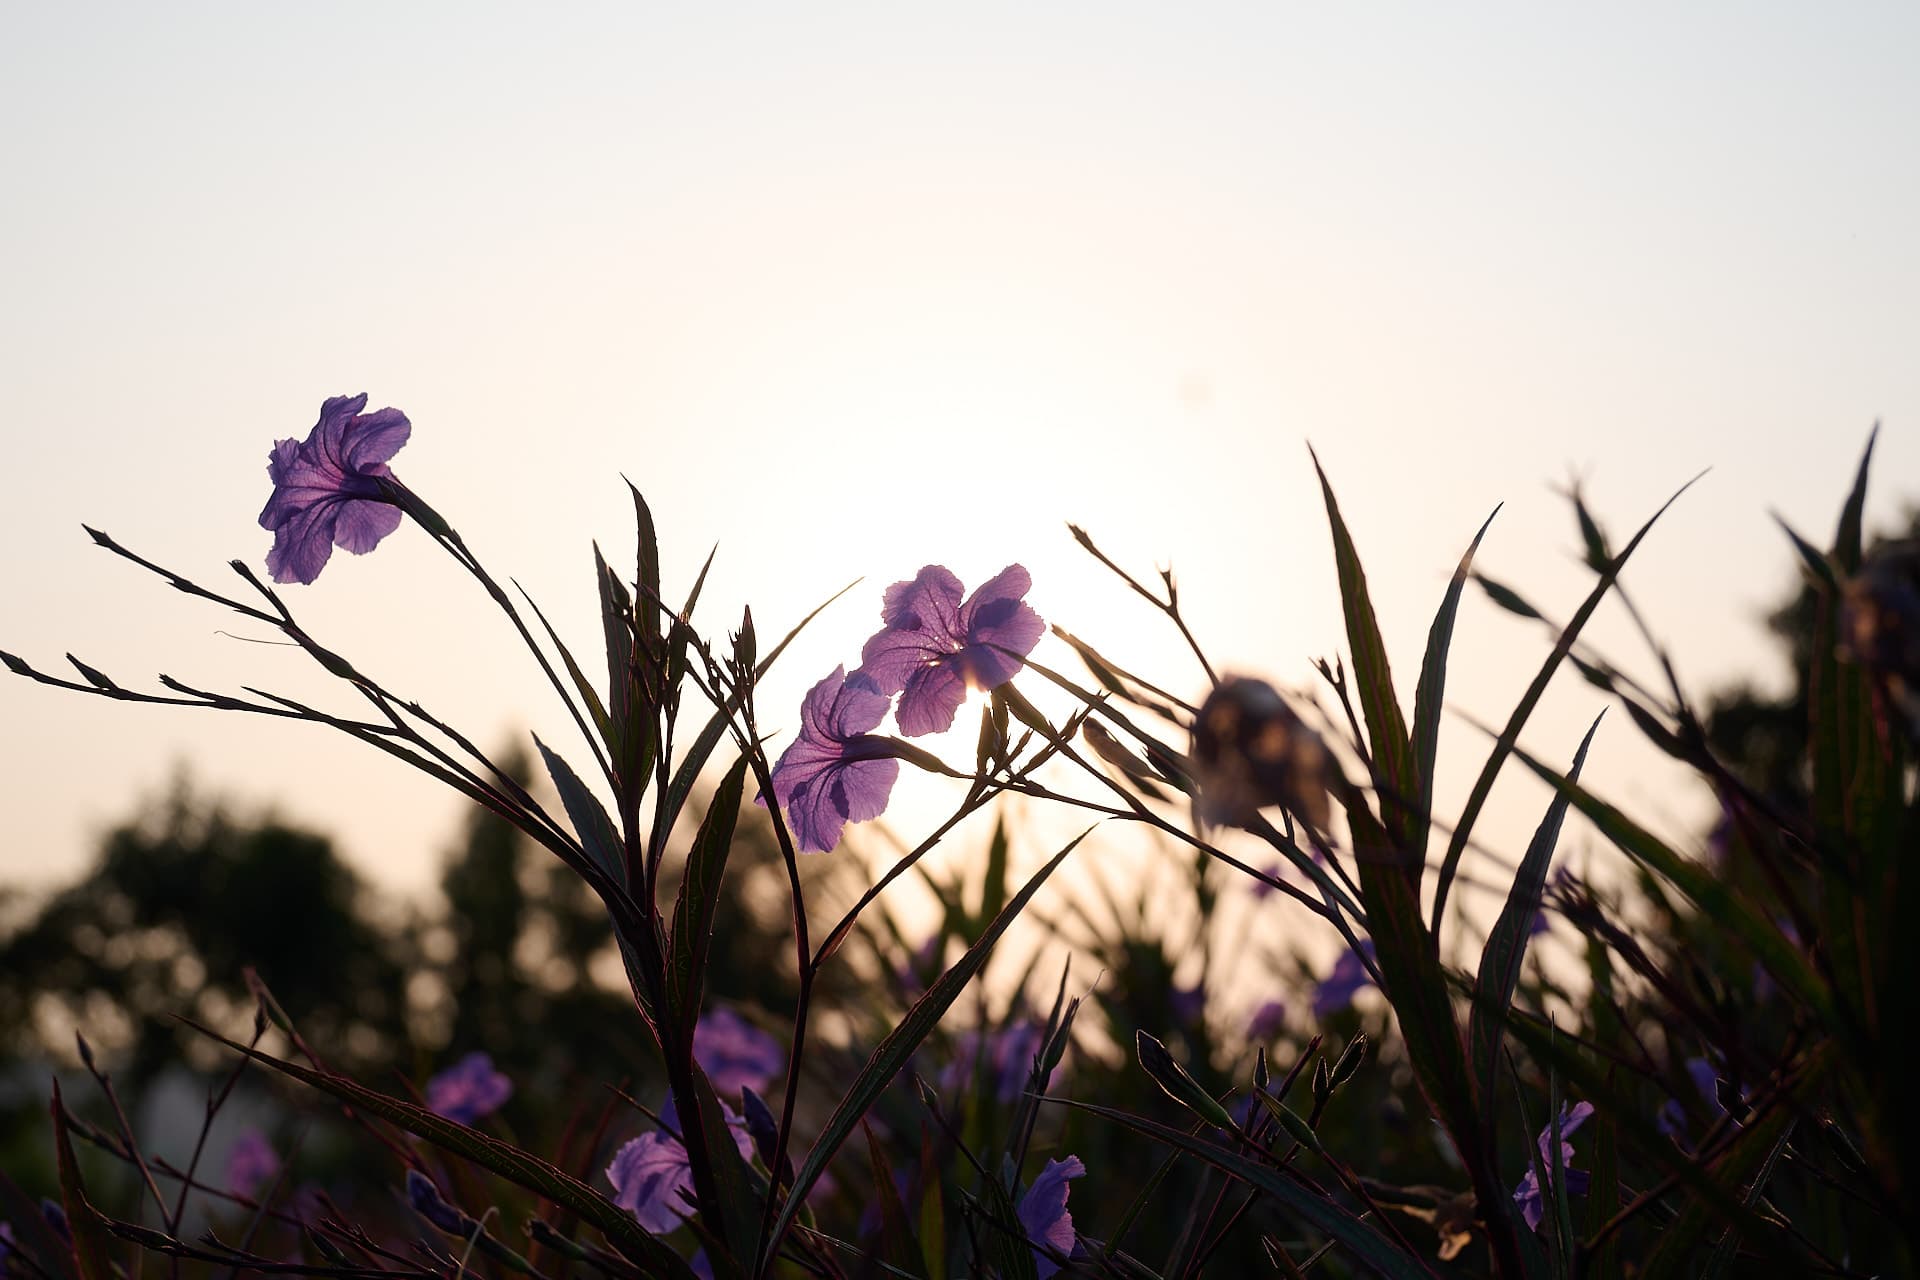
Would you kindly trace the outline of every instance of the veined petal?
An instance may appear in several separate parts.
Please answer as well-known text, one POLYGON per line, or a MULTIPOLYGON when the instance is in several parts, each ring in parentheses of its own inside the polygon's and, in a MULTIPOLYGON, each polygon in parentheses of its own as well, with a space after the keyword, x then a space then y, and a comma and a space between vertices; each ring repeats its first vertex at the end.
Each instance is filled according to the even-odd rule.
POLYGON ((399 508, 383 502, 361 499, 352 499, 338 502, 334 541, 343 549, 355 554, 363 554, 373 549, 383 538, 397 529, 403 518, 399 508))

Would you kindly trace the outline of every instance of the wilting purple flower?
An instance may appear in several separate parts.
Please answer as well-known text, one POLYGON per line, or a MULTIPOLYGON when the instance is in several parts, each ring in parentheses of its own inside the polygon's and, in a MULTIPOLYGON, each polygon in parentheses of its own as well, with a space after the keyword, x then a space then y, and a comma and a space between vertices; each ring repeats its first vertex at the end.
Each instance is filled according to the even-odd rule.
MULTIPOLYGON (((659 1113, 663 1126, 626 1143, 615 1155, 605 1174, 615 1190, 614 1203, 632 1213, 645 1230, 658 1235, 673 1231, 692 1210, 693 1178, 688 1153, 676 1135, 678 1124, 673 1098, 669 1097, 659 1113)), ((743 1119, 723 1103, 722 1112, 742 1159, 752 1158, 752 1144, 743 1119)))
MULTIPOLYGON (((1557 1161, 1551 1149, 1552 1127, 1543 1128, 1537 1142, 1541 1165, 1563 1178, 1569 1196, 1585 1195, 1590 1188, 1590 1173, 1569 1167, 1575 1151, 1568 1138, 1595 1110, 1590 1102, 1583 1101, 1568 1107, 1563 1104, 1559 1123, 1561 1142, 1557 1161)), ((1530 1167, 1512 1196, 1529 1227, 1537 1232, 1544 1217, 1543 1196, 1536 1171, 1530 1167)))
POLYGON ((775 1038, 756 1027, 732 1009, 722 1006, 701 1017, 696 1025, 693 1038, 693 1054, 721 1098, 735 1097, 744 1086, 760 1090, 784 1066, 784 1053, 775 1038))
POLYGON ((1284 1026, 1288 1007, 1277 999, 1268 999, 1257 1009, 1249 1020, 1247 1032, 1249 1039, 1256 1043, 1264 1043, 1271 1040, 1284 1026))
POLYGON ((1017 1215, 1028 1239, 1034 1246, 1034 1264, 1039 1280, 1047 1280, 1059 1271, 1059 1263, 1046 1250, 1056 1251, 1061 1257, 1070 1254, 1077 1239, 1067 1205, 1070 1181, 1086 1175, 1085 1166, 1077 1156, 1069 1156, 1064 1160, 1050 1160, 1022 1197, 1017 1207, 1017 1215))
POLYGON ((956 1038, 955 1057, 941 1073, 939 1080, 941 1089, 955 1091, 970 1088, 979 1072, 988 1072, 994 1085, 994 1096, 1003 1103, 1017 1100, 1027 1089, 1033 1078, 1035 1060, 1043 1046, 1044 1027, 1023 1019, 983 1035, 978 1029, 967 1029, 956 1038))
POLYGON ((911 737, 949 729, 967 688, 992 689, 1011 679, 1044 631, 1044 621, 1021 599, 1031 587, 1030 574, 1016 563, 979 587, 962 603, 963 584, 943 566, 926 565, 914 579, 893 584, 885 593, 882 615, 885 626, 863 647, 862 668, 885 694, 901 693, 896 719, 902 734, 911 737))
POLYGON ((775 799, 786 812, 801 852, 830 850, 837 845, 846 822, 872 820, 883 812, 899 772, 899 760, 871 753, 869 732, 885 717, 890 699, 861 671, 848 676, 838 667, 812 688, 803 700, 800 731, 781 756, 770 776, 775 799))
POLYGON ((500 1107, 512 1095, 513 1087, 509 1078, 495 1070, 489 1055, 484 1052, 472 1052, 451 1067, 428 1080, 426 1101, 428 1109, 450 1120, 469 1125, 500 1107))
POLYGON ((380 481, 391 475, 386 463, 407 441, 411 423, 400 410, 387 408, 363 415, 367 395, 326 399, 319 420, 305 441, 278 440, 269 456, 269 476, 275 488, 259 517, 260 525, 276 535, 267 557, 268 570, 276 583, 312 583, 330 558, 334 543, 356 555, 370 551, 400 524, 403 513, 382 496, 380 481))
POLYGON ((279 1172, 280 1161, 265 1136, 259 1129, 250 1127, 241 1131, 228 1154, 226 1185, 230 1192, 247 1199, 253 1199, 260 1188, 279 1172))
POLYGON ((1316 985, 1312 1008, 1314 1016, 1318 1019, 1323 1019, 1349 1006, 1360 989, 1374 982, 1362 958, 1362 953, 1369 959, 1374 955, 1374 943, 1369 939, 1362 939, 1359 951, 1349 950, 1341 956, 1327 976, 1316 985))

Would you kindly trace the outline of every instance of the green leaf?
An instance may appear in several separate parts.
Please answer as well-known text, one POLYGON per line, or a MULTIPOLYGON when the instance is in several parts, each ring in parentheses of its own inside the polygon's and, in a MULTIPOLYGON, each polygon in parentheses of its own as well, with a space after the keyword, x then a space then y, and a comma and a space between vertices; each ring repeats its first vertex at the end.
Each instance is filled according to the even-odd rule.
POLYGON ((515 586, 519 590, 557 652, 571 680, 611 757, 617 754, 618 748, 609 716, 598 692, 593 686, 534 599, 516 581, 515 586))
POLYGON ((827 1121, 798 1172, 777 1219, 759 1269, 764 1272, 814 1184, 847 1136, 986 962, 998 940, 1048 878, 1087 835, 1084 831, 1036 872, 953 967, 940 976, 877 1047, 827 1121))
POLYGON ((583 849, 616 884, 627 886, 623 840, 604 808, 564 759, 550 749, 535 735, 535 742, 583 849))
POLYGON ((1836 532, 1833 560, 1844 574, 1851 575, 1859 570, 1863 555, 1863 512, 1870 467, 1879 427, 1877 423, 1870 433, 1858 466, 1854 483, 1845 502, 1836 532))
POLYGON ((670 1007, 678 1021, 681 1036, 691 1038, 700 1011, 704 972, 712 939, 714 915, 742 801, 745 773, 750 758, 742 753, 712 796, 707 812, 687 856, 679 893, 674 907, 668 954, 667 984, 670 1007))
MULTIPOLYGON (((1775 1168, 1789 1141, 1794 1127, 1790 1117, 1783 1117, 1786 1121, 1746 1193, 1745 1204, 1750 1210, 1758 1205, 1775 1168)), ((1725 1273, 1733 1259, 1737 1242, 1737 1233, 1730 1230, 1724 1232, 1709 1258, 1707 1269, 1701 1273, 1701 1280, 1715 1280, 1725 1273)))
POLYGON ((661 569, 656 530, 650 510, 638 488, 628 481, 635 508, 637 552, 635 616, 639 635, 652 651, 657 651, 662 637, 661 618, 661 569))
POLYGON ((447 1119, 414 1104, 371 1090, 348 1078, 283 1060, 188 1022, 201 1034, 252 1060, 328 1094, 365 1113, 384 1119, 513 1183, 559 1205, 596 1228, 630 1260, 678 1280, 690 1280, 693 1272, 679 1256, 644 1230, 634 1217, 581 1182, 517 1147, 447 1119))
POLYGON ((1408 1254, 1368 1222, 1353 1215, 1321 1195, 1314 1194, 1270 1166, 1241 1155, 1211 1140, 1112 1108, 1060 1098, 1060 1105, 1105 1119, 1177 1151, 1183 1152, 1274 1198, 1287 1211, 1339 1243, 1355 1261, 1375 1275, 1392 1278, 1421 1277, 1431 1280, 1435 1274, 1419 1257, 1408 1254))
POLYGON ((1684 485, 1641 526, 1617 556, 1600 572, 1595 586, 1561 633, 1550 653, 1509 718, 1472 789, 1448 844, 1437 879, 1432 914, 1432 932, 1438 940, 1445 904, 1467 842, 1501 768, 1553 676, 1593 613, 1612 589, 1624 567, 1661 515, 1699 479, 1698 475, 1684 485))
POLYGON ((983 922, 990 919, 1004 907, 1007 897, 1009 840, 1003 814, 997 814, 994 830, 989 845, 986 867, 981 889, 980 904, 976 919, 983 922))
MULTIPOLYGON (((1562 792, 1553 798, 1525 853, 1501 913, 1483 949, 1478 977, 1478 993, 1470 1019, 1469 1042, 1472 1068, 1481 1100, 1482 1146, 1493 1151, 1497 1140, 1497 1108, 1490 1103, 1495 1098, 1506 1014, 1518 981, 1534 915, 1539 909, 1548 869, 1571 798, 1562 792)), ((1596 717, 1576 751, 1568 780, 1577 780, 1601 717, 1596 717)))
POLYGON ((1387 653, 1370 599, 1365 573, 1324 470, 1309 448, 1321 484, 1332 536, 1349 646, 1354 664, 1354 676, 1369 732, 1375 787, 1381 798, 1383 819, 1396 847, 1413 855, 1399 870, 1418 886, 1423 865, 1425 847, 1414 839, 1420 832, 1415 812, 1421 784, 1414 770, 1412 751, 1405 722, 1393 686, 1387 653))
POLYGON ((1430 828, 1440 720, 1442 712, 1448 655, 1460 597, 1478 547, 1500 509, 1497 505, 1480 527, 1456 567, 1430 630, 1417 688, 1411 741, 1412 763, 1416 783, 1414 820, 1409 848, 1420 852, 1423 860, 1430 828))

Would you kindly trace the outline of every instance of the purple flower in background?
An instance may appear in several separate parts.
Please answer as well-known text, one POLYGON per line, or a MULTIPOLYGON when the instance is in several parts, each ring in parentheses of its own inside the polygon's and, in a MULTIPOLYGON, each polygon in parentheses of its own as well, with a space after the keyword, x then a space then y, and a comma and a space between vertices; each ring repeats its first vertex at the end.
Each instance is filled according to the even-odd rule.
POLYGON ((842 666, 812 688, 802 703, 800 733, 781 755, 770 776, 775 800, 786 811, 801 852, 830 850, 837 845, 846 822, 874 819, 884 811, 899 771, 899 760, 867 753, 868 734, 885 717, 889 700, 862 671, 847 677, 842 666))
POLYGON ((1350 950, 1343 954, 1329 973, 1316 987, 1312 1007, 1316 1019, 1323 1019, 1349 1006, 1360 989, 1371 984, 1373 980, 1361 956, 1370 959, 1374 953, 1374 943, 1368 939, 1362 939, 1359 951, 1350 950))
MULTIPOLYGON (((671 1095, 659 1112, 663 1126, 626 1143, 615 1155, 605 1174, 615 1190, 614 1203, 633 1214, 645 1230, 658 1235, 670 1232, 694 1211, 691 1202, 693 1180, 688 1153, 674 1132, 679 1126, 671 1095)), ((752 1144, 743 1119, 723 1103, 721 1109, 743 1160, 753 1158, 752 1144)))
POLYGON ((1047 1250, 1056 1251, 1059 1256, 1069 1255, 1074 1247, 1076 1238, 1071 1216, 1067 1208, 1070 1181, 1086 1175, 1085 1166, 1078 1157, 1070 1156, 1063 1160, 1050 1160, 1022 1197, 1017 1207, 1017 1216, 1026 1235, 1033 1246, 1035 1270, 1039 1280, 1048 1280, 1059 1271, 1059 1264, 1047 1250))
POLYGON ((386 463, 408 440, 411 423, 400 410, 387 408, 363 415, 367 395, 326 399, 318 422, 305 441, 279 439, 270 453, 268 471, 274 490, 260 515, 259 523, 276 534, 266 564, 275 583, 312 583, 329 560, 334 544, 358 555, 369 551, 401 524, 402 512, 382 496, 380 481, 391 476, 386 463))
POLYGON ((1206 1003, 1206 992, 1201 984, 1196 983, 1192 988, 1174 986, 1170 995, 1171 1010, 1177 1025, 1192 1025, 1202 1020, 1206 1003))
POLYGON ((227 1162, 226 1186, 231 1193, 247 1199, 253 1199, 261 1186, 273 1178, 279 1171, 280 1161, 263 1133, 258 1128, 248 1127, 240 1132, 230 1150, 227 1162))
POLYGON ((426 1103, 429 1110, 458 1123, 469 1125, 500 1107, 512 1095, 513 1087, 508 1077, 496 1071, 489 1056, 483 1052, 472 1052, 451 1067, 428 1080, 426 1103))
POLYGON ((896 715, 901 734, 910 737, 949 729, 968 688, 992 689, 1013 678, 1044 631, 1044 622, 1022 599, 1032 585, 1029 573, 1015 563, 979 587, 962 603, 963 584, 943 566, 928 565, 913 580, 896 583, 885 594, 882 612, 885 627, 863 646, 862 668, 885 694, 902 693, 896 715))
POLYGON ((0 1267, 4 1267, 8 1256, 16 1246, 16 1239, 10 1222, 0 1221, 0 1267))
POLYGON ((732 1009, 722 1006, 701 1017, 696 1025, 693 1038, 693 1054, 718 1095, 724 1098, 737 1096, 743 1086, 760 1090, 784 1066, 784 1053, 775 1038, 756 1027, 732 1009))
POLYGON ((1036 1059, 1043 1046, 1044 1027, 1030 1021, 1020 1020, 984 1035, 977 1029, 970 1029, 957 1036, 955 1058, 939 1075, 941 1089, 953 1091, 969 1089, 980 1073, 989 1073, 995 1098, 1004 1103, 1019 1099, 1032 1081, 1036 1059))
MULTIPOLYGON (((1552 1126, 1543 1129, 1537 1139, 1541 1165, 1562 1176, 1569 1196, 1586 1195, 1591 1179, 1589 1172, 1570 1168, 1575 1152, 1568 1138, 1595 1111, 1592 1103, 1583 1101, 1568 1107, 1563 1104, 1559 1122, 1561 1142, 1557 1161, 1551 1150, 1552 1126)), ((1536 1171, 1530 1167, 1512 1196, 1530 1228, 1537 1231, 1544 1217, 1543 1196, 1536 1171)))
POLYGON ((1268 999, 1253 1013, 1248 1025, 1248 1035, 1250 1040, 1256 1043, 1267 1043, 1283 1028, 1286 1018, 1287 1006, 1279 1000, 1268 999))

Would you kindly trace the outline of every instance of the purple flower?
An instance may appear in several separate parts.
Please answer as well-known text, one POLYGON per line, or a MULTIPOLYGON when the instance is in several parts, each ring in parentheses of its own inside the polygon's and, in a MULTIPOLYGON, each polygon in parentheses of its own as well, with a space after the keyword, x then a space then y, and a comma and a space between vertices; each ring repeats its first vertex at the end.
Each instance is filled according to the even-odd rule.
POLYGON ((469 1125, 500 1107, 513 1093, 512 1081, 495 1070, 489 1056, 483 1052, 474 1052, 467 1055, 452 1067, 429 1079, 426 1094, 427 1109, 457 1123, 469 1125))
POLYGON ((1374 952, 1374 943, 1369 939, 1362 939, 1359 951, 1350 950, 1343 954, 1329 973, 1316 987, 1312 1008, 1314 1016, 1318 1019, 1323 1019, 1349 1006, 1360 989, 1371 984, 1373 980, 1362 958, 1362 954, 1371 959, 1374 952))
POLYGON ((994 1096, 1003 1104, 1020 1098, 1032 1081, 1036 1059, 1043 1046, 1044 1029, 1040 1025, 1023 1019, 983 1035, 977 1028, 964 1031, 957 1037, 955 1057, 941 1073, 939 1080, 941 1089, 953 1091, 968 1089, 982 1072, 989 1073, 994 1086, 994 1096))
POLYGON ((843 666, 811 688, 802 704, 800 733, 781 755, 770 776, 775 799, 784 808, 802 852, 830 850, 838 844, 845 823, 877 818, 884 810, 899 772, 899 760, 874 754, 869 733, 885 717, 889 700, 862 671, 846 677, 843 666))
POLYGON ((1175 986, 1170 993, 1171 1011, 1178 1025, 1189 1026, 1200 1022, 1204 1015, 1206 1003, 1206 991, 1200 983, 1188 988, 1175 986))
POLYGON ((263 1133, 257 1128, 250 1127, 241 1131, 230 1150, 227 1162, 226 1188, 234 1194, 247 1199, 253 1199, 261 1186, 273 1178, 279 1171, 280 1161, 263 1133))
POLYGON ((1253 1013, 1248 1025, 1248 1035, 1250 1040, 1256 1043, 1264 1043, 1272 1040, 1285 1024, 1287 1006, 1279 1000, 1268 999, 1253 1013))
MULTIPOLYGON (((1542 1166, 1563 1177, 1569 1196, 1586 1194, 1590 1185, 1590 1173, 1569 1167, 1575 1153, 1568 1137, 1595 1112, 1592 1103, 1583 1101, 1568 1107, 1563 1104, 1559 1123, 1561 1142, 1557 1161, 1551 1150, 1552 1126, 1542 1130, 1536 1141, 1542 1166)), ((1537 1232, 1544 1217, 1544 1202, 1536 1171, 1530 1167, 1512 1196, 1529 1227, 1537 1232)))
POLYGON ((1059 1271, 1059 1263, 1053 1255, 1068 1256, 1074 1248, 1076 1237, 1071 1216, 1067 1209, 1070 1181, 1086 1175, 1085 1166, 1078 1157, 1070 1156, 1063 1160, 1050 1160, 1022 1197, 1017 1207, 1017 1216, 1026 1235, 1033 1246, 1035 1270, 1039 1280, 1048 1280, 1059 1271))
POLYGON ((902 735, 910 737, 949 729, 968 688, 992 689, 1011 679, 1044 631, 1043 619, 1021 600, 1032 585, 1028 571, 1015 563, 984 584, 962 603, 962 583, 943 566, 928 565, 912 580, 893 584, 885 594, 882 612, 885 627, 864 645, 861 668, 885 694, 901 693, 896 719, 902 735))
POLYGON ((693 1036, 693 1053, 717 1094, 724 1098, 738 1095, 743 1086, 760 1090, 784 1065, 784 1053, 775 1038, 754 1026, 731 1008, 718 1007, 699 1019, 693 1036))
POLYGON ((469 1216, 446 1200, 432 1180, 418 1170, 410 1168, 406 1171, 405 1185, 406 1194, 411 1207, 435 1227, 450 1234, 464 1237, 472 1235, 478 1224, 469 1216))
POLYGON ((333 397, 324 402, 318 422, 305 441, 278 440, 270 454, 268 470, 274 489, 259 518, 260 525, 276 534, 266 564, 275 583, 312 583, 329 560, 334 543, 356 555, 368 552, 399 526, 403 513, 383 497, 380 482, 391 475, 386 463, 407 441, 411 423, 400 410, 389 408, 362 415, 368 397, 364 394, 352 397, 333 397))
POLYGON ((0 1267, 4 1267, 8 1256, 14 1249, 17 1244, 13 1229, 10 1222, 0 1221, 0 1267))
MULTIPOLYGON (((660 1235, 674 1230, 692 1211, 693 1178, 688 1153, 673 1131, 679 1127, 671 1095, 659 1112, 663 1126, 626 1143, 615 1155, 605 1174, 615 1190, 614 1203, 632 1213, 646 1231, 660 1235)), ((752 1158, 752 1145, 743 1119, 722 1103, 722 1111, 743 1160, 752 1158)))

